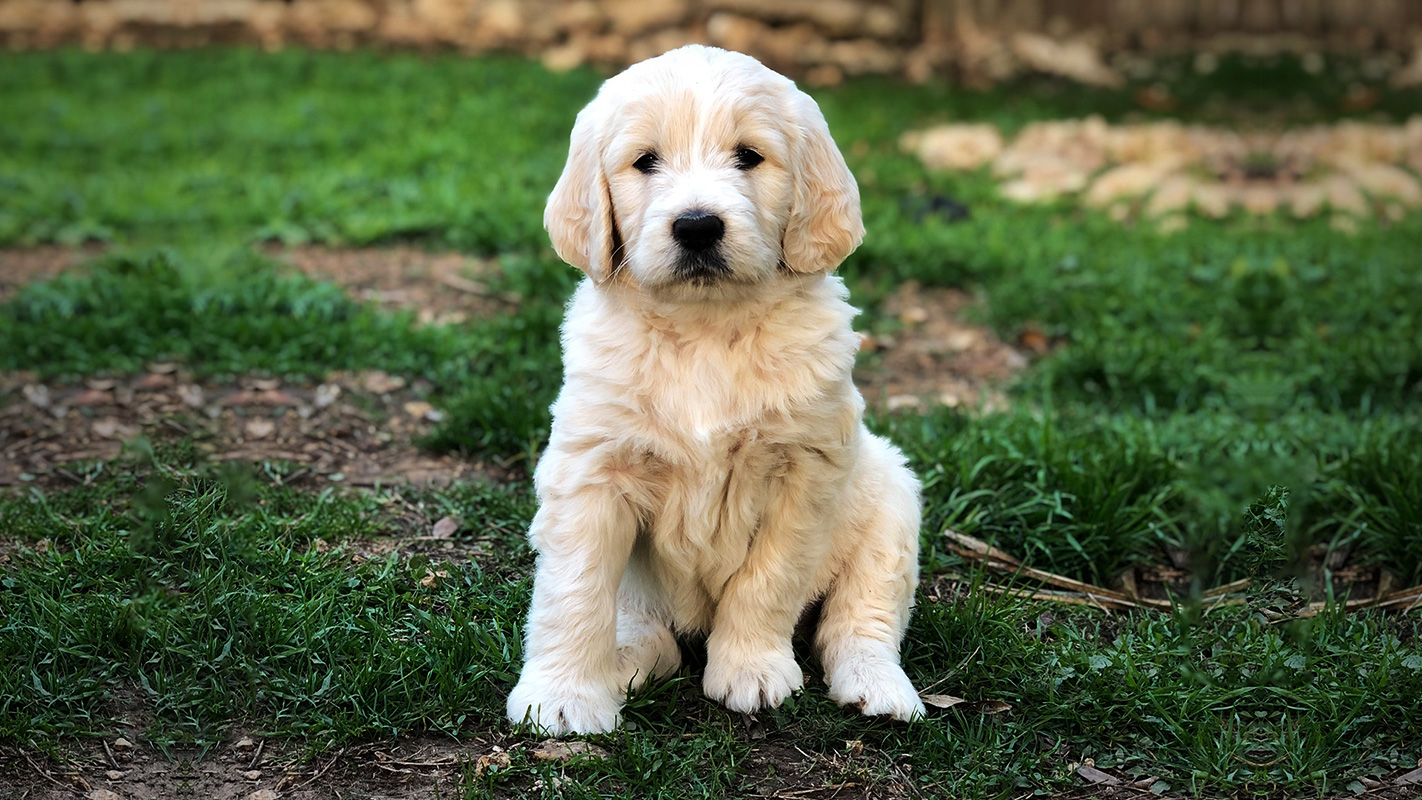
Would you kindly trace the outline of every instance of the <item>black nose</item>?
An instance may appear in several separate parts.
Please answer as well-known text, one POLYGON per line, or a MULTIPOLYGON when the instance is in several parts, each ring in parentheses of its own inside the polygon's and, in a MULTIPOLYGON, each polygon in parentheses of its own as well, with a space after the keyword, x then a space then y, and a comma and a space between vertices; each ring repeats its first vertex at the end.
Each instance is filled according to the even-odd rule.
POLYGON ((672 223, 672 233, 677 242, 689 250, 698 251, 708 249, 720 241, 724 234, 724 224, 720 217, 703 211, 691 211, 680 216, 672 223))

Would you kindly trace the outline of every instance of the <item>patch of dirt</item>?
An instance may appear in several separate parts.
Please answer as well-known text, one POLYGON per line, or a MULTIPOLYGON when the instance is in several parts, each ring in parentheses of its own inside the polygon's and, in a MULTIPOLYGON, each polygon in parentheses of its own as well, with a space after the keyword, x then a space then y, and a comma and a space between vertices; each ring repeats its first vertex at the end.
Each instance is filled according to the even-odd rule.
POLYGON ((245 377, 225 383, 197 383, 173 364, 152 364, 147 374, 118 378, 92 378, 78 384, 42 383, 23 373, 0 375, 0 486, 84 483, 84 462, 117 458, 126 444, 142 438, 155 446, 191 438, 199 456, 216 461, 287 462, 295 467, 273 472, 283 482, 309 479, 360 486, 388 483, 441 485, 477 474, 503 480, 508 472, 497 465, 426 454, 413 441, 432 430, 441 415, 425 398, 430 386, 377 371, 330 373, 322 384, 298 383, 270 378, 245 377))
MULTIPOLYGON (((161 800, 185 795, 217 800, 347 800, 351 798, 381 798, 385 800, 423 800, 455 796, 468 777, 476 778, 515 765, 606 757, 606 750, 579 742, 541 742, 493 733, 461 741, 425 736, 352 746, 302 760, 305 749, 299 744, 263 738, 257 733, 239 733, 201 758, 196 751, 177 749, 168 759, 133 733, 127 734, 128 747, 115 748, 116 737, 82 745, 61 762, 20 749, 0 747, 0 786, 19 790, 21 796, 36 800, 113 799, 96 792, 111 791, 121 800, 161 800)), ((842 751, 825 754, 809 753, 778 736, 753 746, 743 766, 748 798, 888 798, 917 796, 907 761, 869 748, 856 741, 846 742, 842 751)), ((494 782, 489 797, 536 797, 544 788, 542 778, 525 773, 494 782)), ((577 760, 564 768, 575 775, 581 769, 577 760)))
POLYGON ((285 262, 311 277, 337 284, 355 299, 375 304, 387 310, 414 309, 420 324, 463 322, 471 318, 510 313, 518 308, 522 298, 493 291, 481 280, 497 269, 496 262, 457 253, 438 253, 407 247, 356 249, 305 246, 290 248, 268 248, 267 254, 285 262))
POLYGON ((886 299, 881 309, 903 324, 895 333, 864 336, 863 349, 872 355, 856 367, 855 378, 869 403, 893 410, 939 405, 977 407, 989 410, 1006 406, 1006 399, 999 388, 1029 365, 1028 357, 984 327, 967 322, 964 313, 974 302, 968 294, 956 289, 924 288, 911 280, 886 299))
POLYGON ((174 797, 200 797, 216 800, 344 800, 355 798, 386 798, 390 800, 428 800, 454 796, 464 773, 486 770, 507 749, 480 738, 458 742, 421 736, 397 742, 359 745, 305 759, 305 747, 299 743, 263 738, 257 734, 240 734, 203 756, 193 749, 175 748, 167 757, 134 733, 85 744, 61 761, 13 748, 0 748, 0 786, 33 800, 167 800, 174 797))
POLYGON ((101 250, 97 248, 78 248, 59 246, 43 246, 23 249, 0 249, 0 304, 9 301, 24 285, 49 279, 98 254, 101 250))

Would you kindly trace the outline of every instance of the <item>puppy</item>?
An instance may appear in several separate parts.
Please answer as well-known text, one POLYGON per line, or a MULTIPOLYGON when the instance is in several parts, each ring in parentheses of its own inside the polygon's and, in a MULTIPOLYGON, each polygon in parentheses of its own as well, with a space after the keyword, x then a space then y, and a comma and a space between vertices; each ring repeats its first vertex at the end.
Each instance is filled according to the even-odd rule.
POLYGON ((560 258, 587 273, 568 306, 562 333, 566 380, 554 405, 551 438, 534 475, 540 506, 528 535, 538 555, 523 672, 507 703, 508 716, 557 734, 607 731, 617 726, 627 690, 680 669, 677 634, 705 634, 708 662, 701 684, 705 695, 745 714, 776 706, 804 683, 790 640, 802 610, 823 598, 815 641, 832 699, 866 713, 906 720, 923 714, 923 704, 900 666, 898 648, 910 614, 918 572, 919 486, 898 450, 863 427, 863 400, 850 378, 858 343, 843 281, 828 274, 862 241, 858 189, 813 99, 747 55, 691 45, 635 65, 609 80, 576 119, 567 164, 546 205, 545 224, 560 258))

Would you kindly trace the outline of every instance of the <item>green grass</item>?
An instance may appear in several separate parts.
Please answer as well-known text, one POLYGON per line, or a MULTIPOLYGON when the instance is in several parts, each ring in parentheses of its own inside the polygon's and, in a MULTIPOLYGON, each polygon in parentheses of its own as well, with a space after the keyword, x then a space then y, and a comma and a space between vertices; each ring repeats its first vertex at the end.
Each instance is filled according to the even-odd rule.
MULTIPOLYGON (((1343 793, 1351 780, 1415 765, 1422 734, 1411 708, 1422 691, 1417 614, 1336 613, 1276 624, 1268 614, 1309 588, 1288 580, 1311 545, 1422 583, 1422 280, 1419 215, 1340 237, 1323 223, 1273 218, 1202 221, 1173 236, 1070 206, 1019 207, 1000 200, 987 174, 930 175, 895 145, 902 131, 936 121, 977 118, 1014 130, 1033 119, 1101 113, 1112 120, 1142 116, 1131 95, 1035 81, 987 92, 866 80, 815 93, 862 186, 868 240, 843 268, 868 330, 894 330, 880 303, 904 280, 969 289, 986 298, 980 319, 1008 339, 1031 327, 1060 343, 1013 387, 1014 409, 986 415, 943 410, 870 419, 905 449, 925 484, 924 573, 975 573, 941 541, 944 526, 991 541, 1042 568, 1106 585, 1125 569, 1186 555, 1201 588, 1248 575, 1260 579, 1246 606, 1111 615, 970 592, 920 604, 904 652, 914 682, 973 700, 1011 703, 1001 716, 959 706, 911 728, 862 719, 832 706, 818 683, 763 719, 767 740, 749 739, 742 721, 700 697, 696 645, 678 679, 634 698, 627 711, 636 728, 597 739, 613 757, 564 769, 563 796, 745 796, 768 778, 752 755, 790 744, 833 762, 815 767, 815 786, 849 779, 887 787, 906 773, 923 793, 995 798, 1073 787, 1072 760, 1162 777, 1174 792, 1245 797, 1343 793), (951 196, 972 210, 963 222, 921 215, 932 196, 951 196)), ((220 50, 178 53, 0 55, 0 246, 107 241, 112 251, 78 272, 26 287, 0 308, 0 369, 63 379, 139 371, 151 360, 177 360, 202 378, 252 372, 313 377, 337 369, 380 369, 429 380, 444 418, 425 446, 529 467, 544 442, 560 369, 556 328, 576 274, 551 256, 539 222, 575 114, 600 80, 588 70, 556 76, 521 60, 220 50), (496 257, 492 288, 524 298, 510 314, 430 327, 352 300, 334 286, 294 274, 253 246, 271 240, 359 245, 409 241, 496 257)), ((160 745, 211 747, 238 723, 326 748, 357 739, 430 731, 464 737, 503 728, 502 703, 518 667, 531 557, 521 535, 534 510, 529 484, 317 493, 270 486, 245 465, 224 472, 194 461, 181 441, 148 461, 121 458, 85 488, 0 495, 0 537, 26 545, 0 573, 0 738, 50 750, 110 729, 119 708, 134 698, 151 720, 145 735, 160 745), (354 563, 338 545, 402 531, 408 507, 492 538, 493 551, 422 587, 428 560, 390 556, 354 563)), ((1314 81, 1290 66, 1228 63, 1215 76, 1169 78, 1186 116, 1222 122, 1245 118, 1333 119, 1350 81, 1341 70, 1314 81)), ((516 753, 510 768, 467 778, 466 794, 525 791, 557 770, 516 753)), ((1416 93, 1384 92, 1378 110, 1399 119, 1422 108, 1416 93)))
MULTIPOLYGON (((87 488, 0 499, 0 519, 27 541, 48 537, 48 552, 22 551, 1 581, 0 655, 10 667, 0 677, 0 735, 30 745, 104 729, 115 709, 113 697, 137 694, 153 717, 145 736, 162 746, 215 744, 239 707, 246 723, 274 735, 301 736, 319 746, 422 729, 466 736, 501 724, 502 693, 515 676, 532 556, 516 536, 503 540, 497 557, 453 565, 435 588, 419 585, 430 561, 392 556, 354 563, 341 543, 389 531, 393 492, 308 494, 259 482, 241 469, 219 473, 156 464, 125 468, 87 488), (337 546, 323 554, 317 538, 337 546)), ((1250 607, 1133 616, 1069 611, 977 593, 958 603, 923 602, 907 639, 905 662, 916 683, 977 701, 1005 701, 1014 707, 1000 718, 954 709, 913 727, 863 720, 829 702, 820 683, 765 717, 770 739, 828 754, 859 738, 871 754, 907 754, 921 787, 974 797, 1069 784, 1068 758, 1093 757, 1098 765, 1162 773, 1179 790, 1253 793, 1271 786, 1327 792, 1343 780, 1409 763, 1422 730, 1409 710, 1422 686, 1416 620, 1329 613, 1305 622, 1271 626, 1250 607)), ((589 791, 637 787, 649 796, 735 796, 749 775, 740 764, 755 746, 734 716, 700 696, 691 667, 671 683, 635 699, 627 712, 636 729, 594 738, 612 751, 613 759, 569 774, 589 791)), ((474 485, 437 492, 408 492, 403 499, 435 514, 462 513, 468 530, 519 531, 532 515, 527 491, 474 485)), ((518 765, 490 781, 516 784, 537 769, 518 765)))

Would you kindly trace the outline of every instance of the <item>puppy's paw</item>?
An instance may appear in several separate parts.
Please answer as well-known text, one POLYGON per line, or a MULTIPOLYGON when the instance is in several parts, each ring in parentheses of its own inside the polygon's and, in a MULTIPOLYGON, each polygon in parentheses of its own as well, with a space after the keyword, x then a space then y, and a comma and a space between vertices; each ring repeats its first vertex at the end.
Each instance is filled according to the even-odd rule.
POLYGON ((708 646, 708 664, 703 679, 703 692, 709 698, 720 702, 731 710, 750 714, 765 708, 777 707, 792 693, 803 687, 804 676, 787 641, 783 647, 757 650, 743 650, 708 646))
POLYGON ((916 691, 899 664, 882 658, 860 658, 850 657, 842 660, 826 675, 830 697, 839 704, 856 708, 868 716, 888 716, 901 721, 908 721, 925 716, 925 708, 916 691))
POLYGON ((621 721, 620 711, 625 699, 620 692, 611 691, 595 684, 565 679, 527 666, 510 695, 507 704, 507 715, 514 724, 529 722, 547 734, 557 736, 572 733, 599 733, 613 730, 621 721))
POLYGON ((638 688, 650 680, 659 680, 676 673, 681 667, 681 652, 674 635, 663 625, 658 629, 639 631, 639 635, 632 637, 625 643, 620 640, 617 654, 620 685, 634 689, 638 688))

